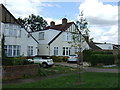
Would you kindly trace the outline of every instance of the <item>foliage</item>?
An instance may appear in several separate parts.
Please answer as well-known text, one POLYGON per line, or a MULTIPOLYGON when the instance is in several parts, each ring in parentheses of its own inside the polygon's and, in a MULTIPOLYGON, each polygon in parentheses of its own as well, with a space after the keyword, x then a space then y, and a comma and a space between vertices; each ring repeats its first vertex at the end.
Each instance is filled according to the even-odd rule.
POLYGON ((76 26, 77 24, 79 28, 80 26, 79 30, 80 29, 83 35, 89 37, 89 32, 90 32, 87 25, 88 25, 88 21, 87 23, 86 18, 84 18, 83 11, 81 11, 80 17, 79 21, 76 22, 76 26))
POLYGON ((32 32, 37 31, 39 31, 45 29, 47 25, 47 21, 43 19, 43 18, 38 15, 37 16, 33 14, 31 14, 31 16, 30 14, 28 18, 21 19, 23 18, 18 18, 18 20, 23 26, 24 27, 28 29, 29 27, 32 32))
POLYGON ((20 65, 33 64, 31 62, 27 61, 25 57, 10 57, 12 58, 8 57, 4 57, 3 59, 2 57, 2 65, 6 65, 4 66, 11 65, 20 65))
POLYGON ((91 63, 93 66, 99 64, 106 64, 104 65, 114 64, 115 58, 115 56, 111 53, 113 52, 105 51, 96 51, 88 50, 84 50, 83 53, 84 61, 91 62, 91 63))
POLYGON ((54 62, 66 62, 68 58, 66 57, 68 56, 51 56, 51 60, 52 58, 54 62))
POLYGON ((109 65, 114 64, 115 57, 113 56, 115 55, 107 55, 103 54, 105 55, 101 54, 92 54, 90 57, 90 61, 92 66, 94 66, 98 64, 100 64, 109 65))

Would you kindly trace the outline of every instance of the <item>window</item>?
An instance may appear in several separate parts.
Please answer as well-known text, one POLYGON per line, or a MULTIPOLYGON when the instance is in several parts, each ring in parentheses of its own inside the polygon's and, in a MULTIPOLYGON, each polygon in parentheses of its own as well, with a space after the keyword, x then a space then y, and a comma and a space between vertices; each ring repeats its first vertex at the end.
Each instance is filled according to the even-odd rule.
POLYGON ((65 55, 65 47, 63 47, 63 55, 65 55))
POLYGON ((55 56, 58 55, 58 47, 54 47, 54 54, 55 56))
POLYGON ((20 49, 21 49, 19 45, 5 45, 4 49, 5 51, 5 56, 12 57, 16 56, 20 56, 20 49))
POLYGON ((5 24, 5 26, 4 31, 5 29, 4 34, 5 36, 14 37, 20 37, 21 35, 21 30, 20 26, 13 24, 5 24))
POLYGON ((27 52, 28 56, 33 56, 33 46, 28 46, 28 51, 27 52))
POLYGON ((39 35, 39 40, 44 40, 44 32, 40 32, 39 35))
POLYGON ((63 47, 63 55, 65 56, 69 56, 70 54, 71 48, 67 47, 63 47))

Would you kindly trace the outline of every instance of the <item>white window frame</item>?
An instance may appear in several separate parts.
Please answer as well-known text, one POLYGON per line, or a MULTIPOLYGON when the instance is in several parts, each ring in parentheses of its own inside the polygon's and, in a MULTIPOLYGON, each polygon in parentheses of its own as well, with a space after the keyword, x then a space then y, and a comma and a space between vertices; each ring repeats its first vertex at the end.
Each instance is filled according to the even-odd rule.
POLYGON ((71 51, 70 52, 71 48, 69 47, 63 47, 63 56, 69 56, 71 51))
POLYGON ((44 40, 44 32, 39 32, 39 40, 44 40))
POLYGON ((54 56, 58 56, 58 47, 54 47, 54 56))
POLYGON ((27 53, 28 56, 33 56, 33 46, 28 46, 27 53))
POLYGON ((5 51, 5 55, 9 57, 21 56, 20 55, 21 46, 19 45, 5 45, 4 49, 5 51))
POLYGON ((21 30, 20 26, 13 24, 5 24, 4 28, 5 32, 4 30, 4 35, 8 37, 21 37, 21 30))

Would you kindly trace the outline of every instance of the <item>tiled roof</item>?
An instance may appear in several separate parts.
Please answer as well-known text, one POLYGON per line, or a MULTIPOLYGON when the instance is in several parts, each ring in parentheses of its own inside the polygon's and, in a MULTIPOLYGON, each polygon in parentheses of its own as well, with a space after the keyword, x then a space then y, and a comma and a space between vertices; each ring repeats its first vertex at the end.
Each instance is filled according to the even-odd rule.
POLYGON ((88 42, 89 47, 94 50, 101 50, 101 48, 97 46, 92 42, 88 42))
POLYGON ((17 20, 8 10, 3 4, 0 4, 0 22, 6 23, 10 23, 17 24, 21 25, 17 20))
POLYGON ((52 26, 49 26, 45 28, 45 30, 49 29, 53 29, 62 31, 66 31, 73 23, 74 25, 74 22, 69 22, 65 24, 60 24, 52 26))

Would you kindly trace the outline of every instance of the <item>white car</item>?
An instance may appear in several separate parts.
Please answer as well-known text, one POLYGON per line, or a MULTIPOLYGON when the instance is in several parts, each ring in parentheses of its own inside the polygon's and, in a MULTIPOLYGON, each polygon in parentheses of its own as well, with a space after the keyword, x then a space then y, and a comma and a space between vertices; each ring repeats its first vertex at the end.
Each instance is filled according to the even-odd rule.
POLYGON ((68 56, 68 61, 66 62, 77 62, 78 58, 78 55, 77 54, 73 54, 73 55, 68 56))
POLYGON ((51 57, 48 56, 36 56, 32 59, 28 59, 28 61, 40 64, 43 68, 44 67, 53 66, 54 64, 53 60, 49 58, 51 57))

